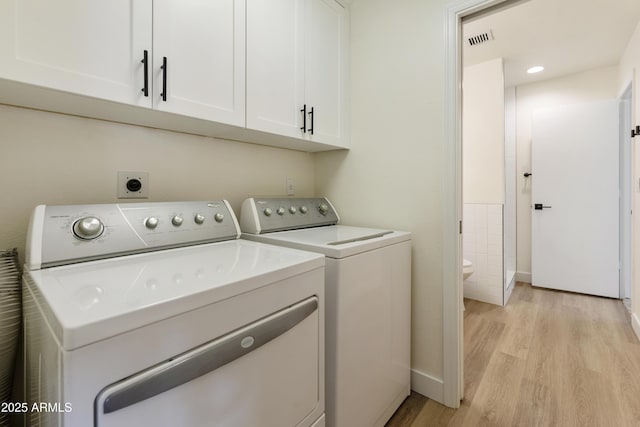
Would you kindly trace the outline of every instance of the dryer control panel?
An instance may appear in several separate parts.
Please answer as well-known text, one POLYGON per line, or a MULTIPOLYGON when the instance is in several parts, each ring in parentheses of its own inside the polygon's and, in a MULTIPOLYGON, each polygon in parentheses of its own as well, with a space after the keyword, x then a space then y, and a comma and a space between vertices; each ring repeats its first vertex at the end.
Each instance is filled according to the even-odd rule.
POLYGON ((196 202, 170 202, 52 206, 42 205, 36 207, 31 218, 27 239, 26 258, 27 266, 30 270, 59 265, 136 253, 239 238, 239 225, 231 207, 226 200, 196 202))
POLYGON ((339 217, 335 209, 327 198, 249 198, 244 201, 241 208, 241 215, 240 224, 242 232, 252 234, 260 234, 270 232, 338 224, 339 217))

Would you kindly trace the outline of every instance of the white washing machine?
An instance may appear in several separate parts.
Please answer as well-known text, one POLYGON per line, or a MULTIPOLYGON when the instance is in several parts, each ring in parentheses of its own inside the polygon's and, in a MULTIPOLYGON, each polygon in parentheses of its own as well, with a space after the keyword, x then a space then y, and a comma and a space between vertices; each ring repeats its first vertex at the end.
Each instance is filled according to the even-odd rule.
POLYGON ((24 276, 26 425, 79 427, 198 426, 292 426, 324 427, 324 258, 318 254, 242 240, 236 218, 227 202, 143 203, 36 207, 30 223, 24 276))
POLYGON ((326 297, 326 373, 325 377, 327 426, 340 427, 364 427, 383 426, 410 392, 410 324, 411 248, 410 233, 404 232, 337 225, 339 218, 331 203, 325 198, 251 198, 244 201, 241 213, 242 237, 250 240, 317 252, 326 255, 325 291, 326 297))

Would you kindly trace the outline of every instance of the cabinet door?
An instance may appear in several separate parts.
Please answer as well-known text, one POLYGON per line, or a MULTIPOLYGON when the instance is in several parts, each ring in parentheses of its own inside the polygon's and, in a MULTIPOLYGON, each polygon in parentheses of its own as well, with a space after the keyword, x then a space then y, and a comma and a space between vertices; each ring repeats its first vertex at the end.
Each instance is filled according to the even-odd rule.
POLYGON ((154 108, 193 117, 241 126, 245 124, 245 11, 244 0, 154 0, 153 18, 154 30, 154 108), (161 68, 166 57, 166 69, 161 68))
POLYGON ((247 128, 288 136, 300 138, 303 134, 301 130, 303 123, 302 109, 304 102, 304 37, 303 33, 304 21, 304 0, 247 0, 247 128))
POLYGON ((144 67, 141 62, 144 50, 150 51, 152 43, 151 0, 63 0, 59 1, 41 0, 1 0, 0 5, 0 78, 12 80, 74 93, 136 105, 151 106, 151 98, 143 96, 144 67))
POLYGON ((305 86, 305 98, 308 108, 313 106, 313 135, 309 137, 315 141, 337 145, 345 145, 347 97, 346 87, 347 77, 347 54, 348 28, 346 11, 342 6, 333 0, 307 0, 306 17, 305 86))

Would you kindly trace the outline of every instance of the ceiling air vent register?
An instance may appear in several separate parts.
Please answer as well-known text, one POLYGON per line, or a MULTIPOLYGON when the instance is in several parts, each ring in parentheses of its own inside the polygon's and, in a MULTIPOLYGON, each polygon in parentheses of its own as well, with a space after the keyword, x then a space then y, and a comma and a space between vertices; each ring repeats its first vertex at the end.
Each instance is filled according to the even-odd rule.
POLYGON ((488 31, 468 37, 468 39, 467 40, 470 46, 474 46, 493 40, 494 38, 492 33, 490 29, 488 31))

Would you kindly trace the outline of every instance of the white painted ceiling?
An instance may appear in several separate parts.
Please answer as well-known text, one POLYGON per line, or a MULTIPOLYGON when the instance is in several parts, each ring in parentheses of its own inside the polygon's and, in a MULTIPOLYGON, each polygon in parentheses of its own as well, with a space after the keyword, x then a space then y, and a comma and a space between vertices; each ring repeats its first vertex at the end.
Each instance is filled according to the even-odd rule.
POLYGON ((499 57, 504 58, 505 76, 505 85, 509 87, 562 76, 601 67, 617 65, 629 40, 640 20, 640 0, 529 0, 484 16, 473 17, 463 22, 463 65, 468 66, 499 57), (467 37, 490 30, 495 39, 475 46, 468 46, 467 37), (545 70, 537 74, 527 74, 526 70, 535 65, 543 65, 545 70))

